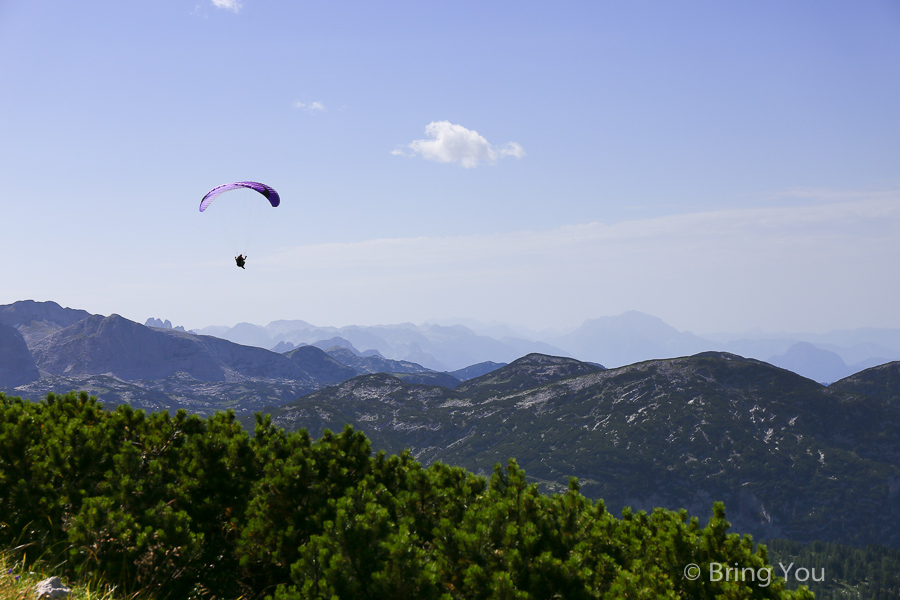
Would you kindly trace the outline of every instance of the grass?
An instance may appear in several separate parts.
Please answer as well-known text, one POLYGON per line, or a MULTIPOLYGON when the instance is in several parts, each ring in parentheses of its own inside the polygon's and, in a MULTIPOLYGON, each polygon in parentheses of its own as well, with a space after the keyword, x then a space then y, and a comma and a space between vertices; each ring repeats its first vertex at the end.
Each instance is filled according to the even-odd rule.
POLYGON ((121 594, 115 586, 111 586, 92 581, 71 581, 61 575, 61 569, 45 563, 39 560, 27 566, 14 558, 15 550, 9 552, 0 550, 0 600, 40 600, 34 589, 39 582, 53 576, 59 576, 65 586, 71 590, 66 600, 149 600, 153 597, 148 593, 142 592, 132 595, 121 594))

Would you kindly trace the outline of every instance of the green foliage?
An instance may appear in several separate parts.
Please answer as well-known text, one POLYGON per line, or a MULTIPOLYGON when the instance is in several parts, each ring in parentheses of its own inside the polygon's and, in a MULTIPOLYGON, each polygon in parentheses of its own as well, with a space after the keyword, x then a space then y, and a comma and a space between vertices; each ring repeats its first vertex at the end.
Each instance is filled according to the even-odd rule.
POLYGON ((543 495, 513 460, 486 478, 439 463, 424 467, 407 452, 392 456, 373 454, 367 437, 349 427, 314 440, 304 430, 289 435, 258 414, 254 436, 247 435, 229 411, 204 419, 182 412, 149 414, 122 405, 110 413, 85 394, 69 393, 32 403, 0 395, 0 547, 12 548, 26 539, 30 553, 65 553, 64 569, 73 574, 117 584, 127 590, 154 589, 160 598, 238 597, 286 600, 322 598, 407 598, 431 600, 564 598, 571 599, 811 598, 806 590, 788 591, 783 581, 689 579, 684 568, 693 563, 705 574, 714 563, 754 572, 769 568, 765 548, 754 548, 751 538, 729 533, 723 505, 717 503, 706 528, 682 511, 625 512, 618 519, 582 494, 573 478, 565 494, 543 495))

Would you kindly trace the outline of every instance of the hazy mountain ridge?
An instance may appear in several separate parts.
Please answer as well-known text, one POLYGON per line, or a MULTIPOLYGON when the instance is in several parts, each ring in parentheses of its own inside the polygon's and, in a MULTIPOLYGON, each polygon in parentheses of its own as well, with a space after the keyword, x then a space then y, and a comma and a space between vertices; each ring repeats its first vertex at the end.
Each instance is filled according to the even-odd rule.
POLYGON ((353 349, 345 347, 333 347, 324 351, 330 356, 343 364, 353 368, 360 374, 385 372, 396 373, 422 373, 433 372, 433 369, 428 369, 419 364, 405 360, 396 360, 388 359, 378 354, 363 355, 353 349))
POLYGON ((364 352, 373 348, 388 359, 412 362, 438 372, 458 370, 474 364, 491 361, 507 363, 531 352, 554 354, 564 354, 563 350, 544 342, 511 337, 498 339, 478 334, 463 325, 446 326, 434 324, 419 326, 410 323, 382 326, 317 327, 303 321, 275 321, 264 327, 243 323, 223 331, 221 327, 208 327, 194 331, 203 334, 207 333, 239 343, 273 348, 283 343, 292 345, 311 344, 333 338, 342 338, 364 352))
MULTIPOLYGON (((585 356, 559 350, 555 345, 516 338, 491 339, 482 332, 491 331, 499 335, 513 332, 509 327, 492 326, 477 333, 465 326, 442 324, 330 328, 317 327, 301 320, 272 322, 265 328, 245 323, 236 328, 216 327, 204 329, 218 335, 206 336, 181 331, 165 320, 150 317, 147 328, 120 317, 119 328, 131 342, 114 341, 112 336, 93 331, 90 345, 78 335, 57 337, 51 348, 46 339, 81 322, 83 327, 105 322, 105 329, 115 329, 112 318, 64 307, 52 302, 22 301, 0 307, 0 322, 10 324, 25 341, 32 359, 45 377, 53 375, 61 386, 65 377, 72 378, 72 389, 86 377, 109 374, 124 382, 116 392, 113 385, 104 386, 107 402, 123 397, 144 408, 160 407, 158 395, 149 392, 145 402, 126 382, 138 380, 147 382, 188 372, 197 381, 215 380, 226 381, 256 380, 266 388, 254 396, 271 400, 262 406, 278 406, 294 389, 305 393, 364 372, 420 372, 423 376, 408 380, 454 387, 457 383, 442 371, 403 357, 416 354, 433 365, 467 356, 489 359, 467 364, 449 375, 461 381, 472 377, 466 373, 471 366, 505 364, 523 355, 529 347, 539 346, 534 352, 575 358, 615 366, 624 355, 661 358, 689 355, 702 348, 702 338, 675 330, 657 318, 636 312, 590 321, 571 333, 550 338, 555 343, 571 344, 583 349, 585 356), (262 344, 279 337, 277 356, 296 345, 283 339, 297 334, 304 331, 313 344, 331 350, 336 344, 352 350, 326 368, 322 356, 288 362, 258 347, 227 342, 226 337, 254 336, 262 344), (622 343, 630 331, 635 333, 630 345, 622 343), (339 333, 356 339, 361 351, 339 333), (496 361, 496 351, 509 360, 496 361)), ((740 355, 755 358, 790 369, 821 382, 833 382, 863 368, 887 362, 871 353, 900 357, 900 330, 861 329, 814 336, 817 346, 776 335, 749 334, 746 339, 734 334, 720 334, 708 344, 714 349, 741 347, 740 355), (834 349, 855 359, 869 357, 848 367, 834 349), (826 342, 842 342, 849 346, 837 347, 826 342)), ((20 345, 12 340, 18 336, 7 331, 0 351, 9 353, 5 370, 0 376, 0 385, 12 389, 33 382, 32 389, 45 389, 20 345)), ((175 392, 197 406, 200 401, 216 407, 222 399, 203 395, 208 386, 194 385, 194 389, 175 392)), ((170 390, 189 383, 176 377, 170 390)), ((165 406, 177 406, 179 402, 171 398, 165 406)))
MULTIPOLYGON (((817 349, 830 352, 838 356, 845 364, 842 368, 839 364, 834 373, 829 373, 825 381, 834 382, 852 373, 885 363, 900 360, 900 329, 886 329, 861 328, 854 330, 837 330, 823 334, 796 333, 762 334, 752 332, 745 334, 722 334, 707 336, 710 340, 721 342, 723 350, 743 356, 751 356, 767 362, 777 362, 791 352, 793 347, 798 345, 802 347, 811 345, 817 349)), ((834 357, 828 357, 827 361, 835 365, 834 357)), ((808 377, 814 374, 800 373, 808 377)))
POLYGON ((316 346, 301 346, 283 354, 306 372, 312 378, 324 384, 331 384, 341 382, 358 375, 362 372, 354 367, 335 359, 335 358, 316 346))
POLYGON ((900 330, 863 328, 856 330, 839 330, 826 334, 714 334, 707 337, 677 330, 655 317, 634 310, 618 316, 591 319, 567 334, 532 334, 530 339, 513 335, 513 328, 496 325, 479 328, 480 333, 473 330, 476 324, 429 323, 417 326, 409 323, 387 326, 316 327, 304 321, 276 321, 264 327, 243 323, 232 328, 210 327, 199 331, 246 344, 257 343, 273 349, 278 344, 315 343, 317 339, 343 338, 357 348, 376 350, 386 358, 411 361, 437 371, 455 370, 483 361, 510 362, 529 353, 570 356, 582 361, 617 367, 646 360, 687 356, 706 351, 723 351, 776 364, 823 383, 831 383, 863 369, 900 359, 900 330))
POLYGON ((467 377, 435 372, 411 362, 386 359, 374 351, 360 353, 354 349, 336 348, 331 350, 343 363, 316 346, 302 346, 283 354, 254 346, 243 346, 218 337, 188 333, 166 321, 150 318, 145 326, 116 315, 104 316, 65 309, 53 303, 24 303, 2 307, 2 314, 18 328, 0 321, 0 386, 8 392, 38 399, 50 392, 64 392, 75 389, 88 391, 110 406, 125 403, 149 410, 185 408, 203 414, 230 407, 242 414, 284 404, 304 394, 365 373, 395 370, 416 376, 418 381, 454 387, 467 377), (29 343, 19 332, 19 328, 31 332, 29 343))
POLYGON ((610 366, 620 366, 646 360, 688 355, 712 349, 709 341, 688 332, 680 332, 657 318, 635 311, 629 311, 617 317, 604 317, 587 321, 574 331, 566 335, 553 339, 554 344, 566 349, 571 355, 585 361, 595 361, 610 366))
POLYGON ((584 494, 604 498, 613 511, 624 505, 647 509, 657 506, 699 508, 721 498, 729 508, 729 519, 739 528, 759 536, 900 545, 900 523, 882 518, 900 511, 900 406, 861 392, 881 378, 895 382, 896 370, 867 371, 833 389, 763 362, 722 353, 704 353, 692 357, 649 361, 609 370, 595 368, 572 374, 573 360, 531 355, 453 390, 405 384, 387 375, 361 377, 311 394, 273 412, 274 421, 290 430, 305 426, 314 436, 349 422, 370 436, 375 446, 393 452, 409 447, 420 460, 458 464, 477 472, 488 472, 494 464, 515 456, 528 474, 553 489, 563 488, 569 476, 579 477, 584 494), (545 381, 549 366, 561 376, 545 381))
POLYGON ((842 379, 866 367, 862 366, 856 369, 847 365, 837 353, 818 347, 808 342, 797 342, 787 349, 784 354, 770 357, 766 362, 803 375, 809 378, 822 383, 831 382, 842 379))
MULTIPOLYGON (((792 340, 784 334, 717 334, 707 339, 672 328, 657 318, 634 311, 618 316, 590 320, 566 335, 557 334, 541 341, 510 337, 511 328, 497 325, 482 328, 478 334, 467 326, 435 323, 419 326, 408 323, 391 326, 318 327, 301 320, 274 321, 265 327, 244 323, 234 327, 208 327, 203 330, 222 340, 244 340, 238 345, 260 348, 269 343, 281 353, 296 346, 312 344, 329 348, 337 344, 351 347, 356 355, 381 357, 383 364, 365 364, 348 356, 338 359, 361 372, 452 372, 442 366, 466 359, 454 377, 465 380, 464 370, 475 364, 505 364, 529 353, 568 356, 613 367, 644 360, 691 355, 703 351, 725 351, 766 361, 827 384, 861 370, 900 358, 900 330, 876 329, 841 330, 826 334, 799 334, 792 340), (485 336, 484 331, 506 336, 499 340, 485 336)), ((25 339, 45 373, 66 376, 123 372, 123 380, 166 377, 183 369, 203 381, 216 372, 227 379, 297 377, 296 370, 282 364, 284 371, 274 375, 268 367, 251 373, 242 373, 240 365, 229 365, 227 356, 200 359, 187 370, 182 365, 161 373, 129 372, 127 366, 80 365, 75 357, 64 365, 56 365, 37 342, 88 317, 105 318, 49 302, 36 302, 28 300, 0 307, 0 321, 14 326, 25 339)), ((183 328, 152 316, 147 322, 151 329, 172 334, 183 328)), ((214 342, 200 344, 206 354, 230 353, 226 346, 210 347, 214 342)), ((8 385, 35 377, 33 370, 26 376, 6 377, 8 385)), ((175 349, 179 345, 171 340, 148 347, 175 349)), ((432 381, 452 385, 448 378, 431 376, 432 381)), ((334 377, 321 383, 335 383, 334 377)))

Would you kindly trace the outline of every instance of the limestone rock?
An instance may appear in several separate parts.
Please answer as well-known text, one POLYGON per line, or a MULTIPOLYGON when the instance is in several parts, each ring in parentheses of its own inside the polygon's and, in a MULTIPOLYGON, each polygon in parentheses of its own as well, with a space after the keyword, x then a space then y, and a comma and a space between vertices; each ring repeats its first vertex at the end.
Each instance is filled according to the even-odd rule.
POLYGON ((57 577, 51 577, 36 584, 34 589, 35 593, 39 599, 54 599, 65 598, 70 594, 71 590, 63 584, 61 580, 57 577))

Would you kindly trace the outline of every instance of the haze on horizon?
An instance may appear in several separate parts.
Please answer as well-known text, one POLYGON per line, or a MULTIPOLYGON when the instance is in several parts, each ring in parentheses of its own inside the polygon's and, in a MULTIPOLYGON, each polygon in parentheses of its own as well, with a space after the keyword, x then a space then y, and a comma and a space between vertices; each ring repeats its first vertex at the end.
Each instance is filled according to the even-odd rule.
POLYGON ((0 99, 4 255, 0 305, 30 298, 142 322, 154 316, 188 328, 290 319, 335 326, 454 319, 503 322, 535 329, 577 327, 583 320, 638 310, 696 334, 753 329, 816 332, 863 327, 900 328, 900 41, 900 3, 882 0, 853 5, 840 2, 574 2, 561 7, 538 3, 311 3, 214 0, 125 3, 101 0, 90 9, 57 0, 11 0, 0 5, 0 75, 9 85, 0 99), (261 180, 280 191, 283 205, 257 214, 246 271, 236 269, 224 211, 197 211, 202 194, 223 182, 261 180))

